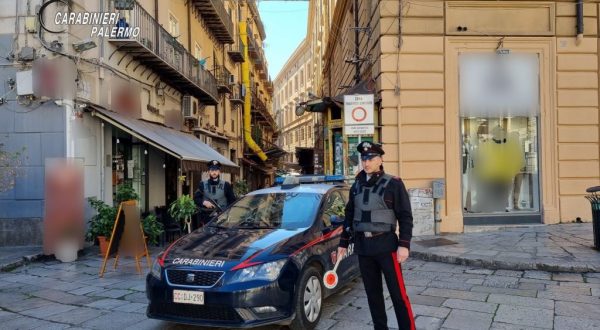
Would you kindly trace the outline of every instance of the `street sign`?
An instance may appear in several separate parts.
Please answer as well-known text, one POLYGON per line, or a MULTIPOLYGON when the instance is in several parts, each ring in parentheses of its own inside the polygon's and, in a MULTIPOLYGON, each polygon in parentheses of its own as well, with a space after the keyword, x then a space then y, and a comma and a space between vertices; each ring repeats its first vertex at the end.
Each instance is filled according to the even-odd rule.
POLYGON ((373 94, 359 94, 355 95, 344 95, 344 113, 345 135, 370 135, 374 134, 374 98, 373 94))

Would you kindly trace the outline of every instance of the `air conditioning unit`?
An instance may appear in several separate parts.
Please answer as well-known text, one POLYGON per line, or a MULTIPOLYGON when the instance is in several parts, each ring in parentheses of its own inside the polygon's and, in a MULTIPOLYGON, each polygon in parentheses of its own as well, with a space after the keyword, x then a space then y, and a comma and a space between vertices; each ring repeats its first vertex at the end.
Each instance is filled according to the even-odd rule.
POLYGON ((194 97, 190 95, 185 95, 183 96, 182 107, 182 112, 184 119, 197 119, 199 104, 198 100, 194 97))
POLYGON ((229 79, 228 81, 229 85, 231 85, 235 84, 235 76, 232 74, 229 75, 229 79))

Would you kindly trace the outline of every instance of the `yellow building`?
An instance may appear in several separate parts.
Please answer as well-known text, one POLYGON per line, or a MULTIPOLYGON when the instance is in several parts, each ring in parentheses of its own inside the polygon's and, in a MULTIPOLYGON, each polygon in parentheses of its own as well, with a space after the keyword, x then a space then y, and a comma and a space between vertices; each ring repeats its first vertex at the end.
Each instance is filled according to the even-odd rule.
MULTIPOLYGON (((384 164, 386 172, 401 176, 409 188, 428 188, 436 178, 445 181, 441 228, 442 232, 461 232, 469 225, 570 222, 579 217, 585 220, 592 218, 589 203, 584 197, 586 187, 600 184, 598 62, 600 53, 598 36, 600 8, 597 4, 554 1, 367 1, 339 0, 336 5, 326 53, 321 87, 325 98, 358 92, 375 94, 375 132, 373 138, 385 144, 384 164), (354 56, 354 45, 358 43, 358 56, 354 56), (356 27, 354 13, 359 17, 356 27)), ((355 137, 345 135, 343 123, 343 104, 335 102, 326 113, 327 125, 325 144, 326 171, 335 172, 335 146, 342 147, 338 156, 343 160, 352 155, 355 137)), ((342 162, 344 174, 349 172, 347 162, 342 162)))

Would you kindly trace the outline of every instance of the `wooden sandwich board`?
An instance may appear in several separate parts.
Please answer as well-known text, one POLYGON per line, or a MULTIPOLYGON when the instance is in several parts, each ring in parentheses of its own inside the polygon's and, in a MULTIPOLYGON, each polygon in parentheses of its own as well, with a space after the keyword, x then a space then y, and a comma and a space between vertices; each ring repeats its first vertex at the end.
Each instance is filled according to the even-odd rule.
POLYGON ((105 271, 107 260, 113 256, 115 257, 113 268, 116 269, 118 262, 120 256, 129 256, 135 259, 137 272, 141 274, 141 268, 140 259, 145 255, 147 263, 150 268, 150 259, 141 222, 139 209, 135 200, 130 201, 125 201, 120 203, 115 222, 112 232, 107 252, 103 261, 99 276, 102 277, 105 271))

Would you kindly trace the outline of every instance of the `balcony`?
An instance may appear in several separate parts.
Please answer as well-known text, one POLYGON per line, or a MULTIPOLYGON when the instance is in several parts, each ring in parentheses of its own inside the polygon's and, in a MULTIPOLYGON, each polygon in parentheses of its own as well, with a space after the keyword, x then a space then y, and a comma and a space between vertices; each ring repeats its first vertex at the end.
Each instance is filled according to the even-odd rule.
POLYGON ((235 84, 232 86, 232 90, 230 96, 230 102, 234 104, 238 104, 243 105, 244 101, 244 96, 242 92, 242 85, 240 84, 235 84))
MULTIPOLYGON (((218 103, 218 92, 215 78, 211 73, 200 66, 196 58, 191 54, 148 13, 136 2, 133 9, 128 11, 130 17, 128 23, 130 27, 140 27, 140 32, 137 37, 112 38, 107 41, 116 46, 118 50, 133 57, 137 61, 157 73, 163 81, 174 87, 183 93, 195 96, 203 103, 213 105, 218 103)), ((119 63, 126 58, 122 56, 119 63)), ((132 68, 134 72, 139 65, 132 68)), ((117 52, 113 52, 112 57, 117 52)))
POLYGON ((226 66, 220 65, 215 65, 215 75, 217 82, 217 87, 219 92, 222 93, 231 93, 233 81, 231 79, 232 76, 229 70, 224 67, 226 66))
POLYGON ((229 44, 234 43, 234 30, 232 21, 223 4, 223 0, 193 0, 193 4, 198 10, 203 19, 203 20, 206 25, 213 33, 216 38, 219 42, 229 44))
POLYGON ((258 53, 259 49, 256 42, 252 29, 248 27, 247 31, 248 37, 248 55, 250 58, 255 59, 258 57, 258 53))
POLYGON ((263 81, 267 81, 268 79, 268 71, 266 66, 264 66, 259 72, 259 78, 263 80, 263 81))
POLYGON ((258 94, 255 86, 251 87, 252 102, 252 106, 251 110, 255 117, 258 122, 265 123, 271 127, 275 131, 277 130, 277 126, 272 116, 268 110, 266 106, 264 101, 262 100, 258 94))
POLYGON ((229 56, 232 61, 240 63, 244 62, 244 48, 243 44, 241 40, 238 35, 237 39, 237 42, 227 45, 227 52, 229 56))
POLYGON ((271 80, 268 80, 265 84, 266 91, 271 94, 272 94, 274 90, 273 83, 271 80))

